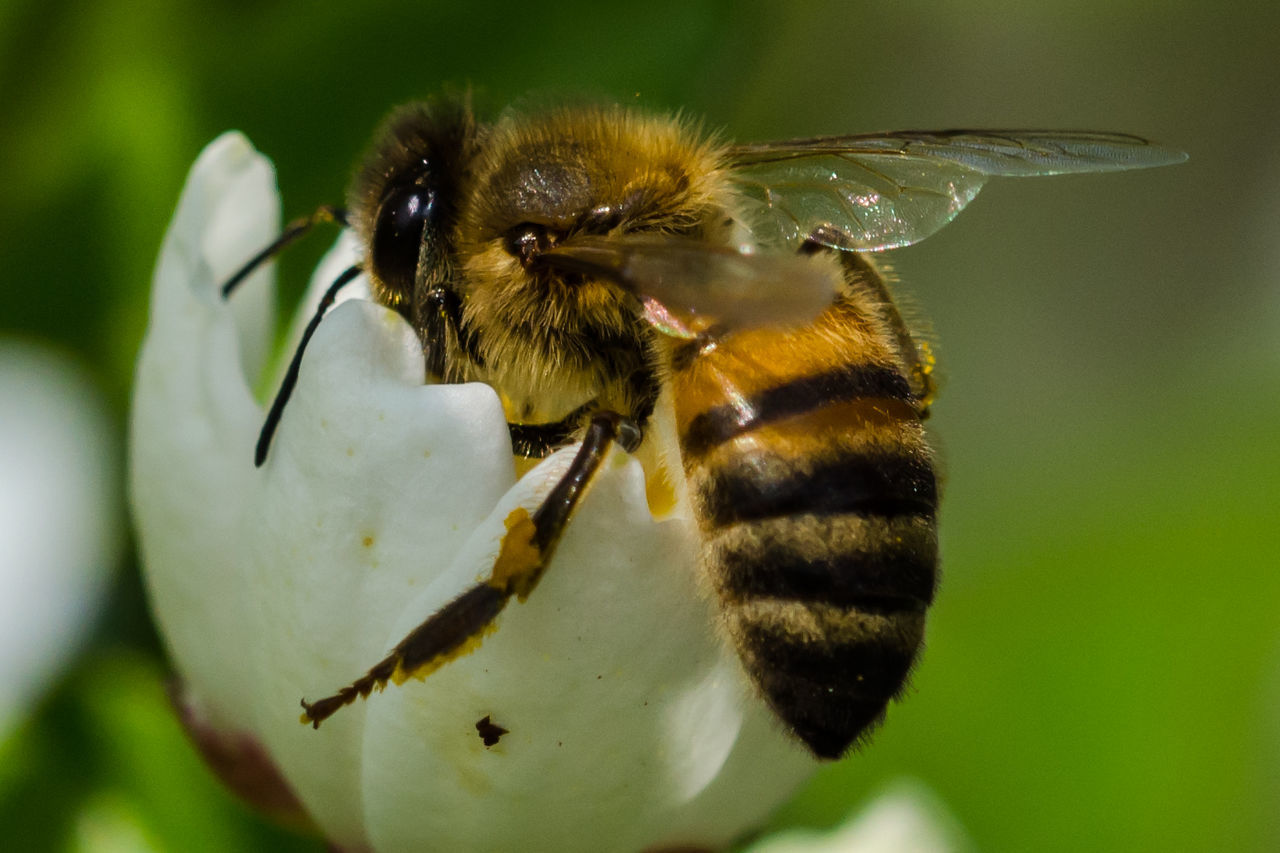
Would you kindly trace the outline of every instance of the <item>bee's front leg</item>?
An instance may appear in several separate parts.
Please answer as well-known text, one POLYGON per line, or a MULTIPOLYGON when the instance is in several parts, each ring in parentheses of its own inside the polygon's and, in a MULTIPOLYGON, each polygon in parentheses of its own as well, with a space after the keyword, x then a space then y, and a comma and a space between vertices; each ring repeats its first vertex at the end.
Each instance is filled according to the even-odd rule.
POLYGON ((366 674, 333 695, 311 702, 302 699, 302 721, 316 727, 336 711, 390 682, 399 684, 411 677, 424 677, 444 664, 477 648, 484 635, 494 629, 494 620, 514 595, 522 601, 530 594, 542 576, 577 504, 598 472, 602 462, 615 442, 631 453, 639 446, 642 436, 635 423, 614 412, 600 412, 592 416, 580 447, 565 473, 531 515, 523 508, 517 508, 506 518, 506 529, 490 577, 464 592, 418 626, 366 674))

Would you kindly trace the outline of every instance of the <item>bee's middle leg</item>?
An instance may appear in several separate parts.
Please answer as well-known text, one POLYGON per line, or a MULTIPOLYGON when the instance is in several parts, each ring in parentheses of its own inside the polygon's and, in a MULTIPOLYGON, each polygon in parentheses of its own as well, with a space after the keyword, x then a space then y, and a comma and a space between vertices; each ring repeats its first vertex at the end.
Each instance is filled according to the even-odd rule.
POLYGON ((638 447, 642 438, 639 428, 630 420, 614 412, 600 412, 592 416, 580 448, 564 474, 532 514, 520 506, 508 515, 499 553, 489 577, 452 600, 406 636, 393 651, 361 677, 334 694, 312 702, 302 701, 302 721, 316 727, 338 710, 390 682, 399 684, 411 677, 424 677, 444 664, 473 650, 494 626, 494 620, 514 595, 522 601, 530 594, 542 576, 572 514, 615 442, 630 453, 638 447))

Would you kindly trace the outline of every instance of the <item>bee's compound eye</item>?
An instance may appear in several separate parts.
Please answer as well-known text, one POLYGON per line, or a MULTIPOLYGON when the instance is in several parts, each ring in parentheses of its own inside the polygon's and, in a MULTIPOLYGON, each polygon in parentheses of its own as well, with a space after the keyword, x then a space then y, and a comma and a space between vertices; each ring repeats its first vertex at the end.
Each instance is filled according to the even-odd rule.
POLYGON ((407 295, 411 293, 419 264, 424 232, 436 217, 436 200, 434 191, 428 187, 409 185, 394 190, 384 199, 378 213, 371 250, 371 259, 374 273, 389 286, 407 295))
POLYGON ((504 247, 508 253, 517 259, 526 267, 531 265, 539 253, 555 245, 558 239, 546 226, 534 223, 521 223, 507 231, 504 240, 504 247))

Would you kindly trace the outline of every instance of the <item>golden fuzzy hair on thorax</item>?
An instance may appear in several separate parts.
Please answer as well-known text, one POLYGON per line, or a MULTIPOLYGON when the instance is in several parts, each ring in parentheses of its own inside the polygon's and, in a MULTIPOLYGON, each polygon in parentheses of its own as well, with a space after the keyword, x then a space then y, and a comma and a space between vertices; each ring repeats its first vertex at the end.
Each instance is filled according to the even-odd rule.
POLYGON ((480 239, 495 236, 495 231, 521 224, 530 214, 543 218, 538 224, 568 229, 599 205, 614 205, 622 215, 617 225, 623 230, 649 230, 694 229, 713 208, 723 208, 729 196, 723 170, 724 147, 697 123, 678 117, 650 114, 617 106, 558 107, 532 114, 508 111, 489 127, 472 168, 473 188, 468 209, 464 209, 462 230, 480 239))

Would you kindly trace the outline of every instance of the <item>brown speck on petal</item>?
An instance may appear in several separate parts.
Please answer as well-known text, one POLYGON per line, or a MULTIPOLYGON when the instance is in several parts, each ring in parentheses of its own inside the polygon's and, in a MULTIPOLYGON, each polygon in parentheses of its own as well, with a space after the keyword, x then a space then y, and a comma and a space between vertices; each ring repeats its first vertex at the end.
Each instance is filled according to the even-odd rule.
POLYGON ((243 801, 280 824, 299 831, 316 832, 314 825, 294 793, 260 743, 253 737, 245 733, 217 729, 205 719, 179 679, 173 677, 167 685, 168 696, 184 729, 206 764, 224 785, 243 801))

